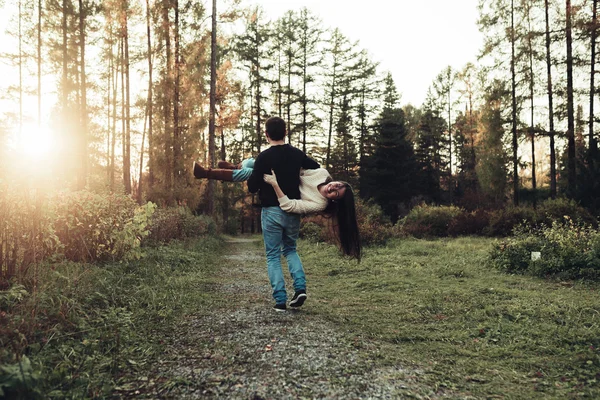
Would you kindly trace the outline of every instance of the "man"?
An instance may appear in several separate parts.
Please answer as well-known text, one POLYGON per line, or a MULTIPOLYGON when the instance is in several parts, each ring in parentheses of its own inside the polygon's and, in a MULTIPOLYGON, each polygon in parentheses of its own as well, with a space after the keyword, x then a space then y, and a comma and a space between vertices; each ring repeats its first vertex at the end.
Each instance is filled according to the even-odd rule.
POLYGON ((265 131, 270 147, 259 154, 255 161, 253 172, 247 182, 248 188, 251 193, 258 192, 262 208, 261 217, 261 223, 266 254, 268 275, 273 292, 273 297, 276 303, 274 307, 275 311, 286 311, 287 296, 281 262, 281 253, 285 256, 292 279, 295 293, 290 303, 290 307, 300 307, 307 298, 305 273, 300 259, 296 250, 296 242, 298 238, 300 225, 300 215, 285 212, 279 207, 279 203, 273 187, 264 181, 263 174, 271 174, 271 169, 275 172, 278 183, 284 193, 291 199, 300 199, 300 169, 316 169, 321 166, 298 149, 285 143, 286 129, 285 121, 278 117, 270 117, 265 124, 265 131))

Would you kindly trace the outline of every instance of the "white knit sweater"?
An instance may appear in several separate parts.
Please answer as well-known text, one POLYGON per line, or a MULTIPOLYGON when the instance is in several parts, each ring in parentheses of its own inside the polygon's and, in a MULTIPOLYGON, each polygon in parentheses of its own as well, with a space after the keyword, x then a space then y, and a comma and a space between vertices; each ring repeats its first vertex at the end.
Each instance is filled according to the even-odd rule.
POLYGON ((290 199, 285 195, 278 199, 281 209, 287 212, 302 214, 317 213, 322 211, 328 206, 328 199, 322 196, 318 189, 318 185, 325 183, 330 176, 327 170, 320 168, 319 169, 301 170, 300 175, 300 185, 299 187, 301 198, 300 200, 290 199))

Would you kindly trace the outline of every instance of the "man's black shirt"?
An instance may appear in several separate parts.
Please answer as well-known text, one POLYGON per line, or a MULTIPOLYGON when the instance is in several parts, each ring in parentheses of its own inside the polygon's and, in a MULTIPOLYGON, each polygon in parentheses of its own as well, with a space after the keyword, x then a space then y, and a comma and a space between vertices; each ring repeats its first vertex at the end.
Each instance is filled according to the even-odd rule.
POLYGON ((249 191, 253 193, 259 192, 259 199, 263 207, 276 206, 280 206, 273 187, 263 180, 263 174, 271 174, 271 168, 276 173, 278 183, 283 193, 287 195, 289 199, 300 199, 300 193, 299 189, 300 179, 300 169, 316 169, 320 167, 318 163, 307 156, 300 150, 288 144, 272 146, 259 154, 255 161, 254 169, 247 183, 249 191))

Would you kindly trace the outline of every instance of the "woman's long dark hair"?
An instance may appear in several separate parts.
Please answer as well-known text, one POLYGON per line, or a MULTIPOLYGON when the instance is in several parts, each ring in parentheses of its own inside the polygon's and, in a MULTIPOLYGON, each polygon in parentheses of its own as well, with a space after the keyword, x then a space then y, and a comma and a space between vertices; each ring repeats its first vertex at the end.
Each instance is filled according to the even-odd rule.
POLYGON ((328 206, 323 212, 330 215, 334 218, 334 229, 341 249, 343 253, 360 261, 362 253, 362 248, 359 229, 356 215, 354 195, 351 185, 346 182, 342 182, 346 188, 344 196, 337 200, 330 200, 328 206))

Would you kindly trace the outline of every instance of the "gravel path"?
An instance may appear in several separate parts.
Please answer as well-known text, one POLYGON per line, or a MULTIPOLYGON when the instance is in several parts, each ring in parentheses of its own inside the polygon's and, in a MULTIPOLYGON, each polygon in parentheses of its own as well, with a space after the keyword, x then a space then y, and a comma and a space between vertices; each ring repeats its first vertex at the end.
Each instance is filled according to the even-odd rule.
POLYGON ((230 237, 216 284, 203 288, 213 293, 218 300, 213 308, 187 318, 173 331, 173 335, 168 341, 162 363, 155 366, 157 373, 156 379, 162 383, 154 395, 160 398, 186 399, 205 398, 234 399, 300 399, 305 398, 354 399, 434 398, 442 396, 418 386, 419 370, 406 370, 399 366, 380 368, 374 366, 381 349, 377 343, 352 335, 323 320, 317 313, 311 312, 311 291, 305 304, 300 310, 289 310, 283 313, 272 310, 273 303, 270 292, 263 252, 256 239, 234 239, 230 237))

